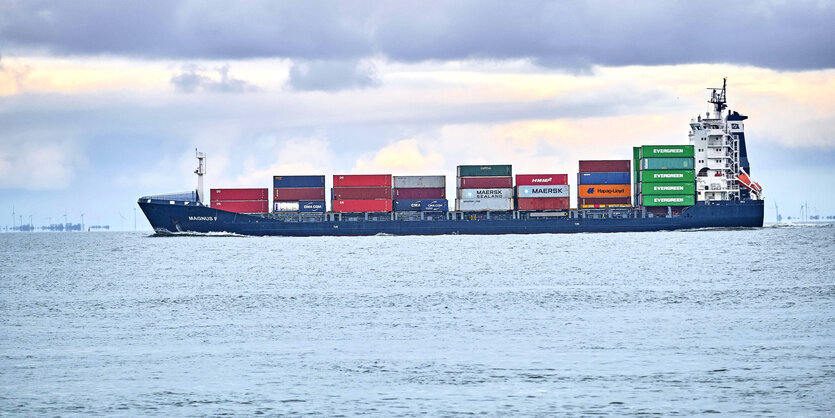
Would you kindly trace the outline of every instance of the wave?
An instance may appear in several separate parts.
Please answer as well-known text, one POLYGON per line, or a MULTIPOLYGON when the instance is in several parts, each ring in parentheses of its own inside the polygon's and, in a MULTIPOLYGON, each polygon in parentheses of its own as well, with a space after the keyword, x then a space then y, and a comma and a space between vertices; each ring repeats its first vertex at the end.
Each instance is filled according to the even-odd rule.
POLYGON ((156 231, 156 232, 148 237, 176 237, 189 236, 212 237, 231 237, 248 238, 251 236, 236 233, 228 232, 206 232, 206 233, 190 231, 174 232, 167 231, 163 230, 156 231))

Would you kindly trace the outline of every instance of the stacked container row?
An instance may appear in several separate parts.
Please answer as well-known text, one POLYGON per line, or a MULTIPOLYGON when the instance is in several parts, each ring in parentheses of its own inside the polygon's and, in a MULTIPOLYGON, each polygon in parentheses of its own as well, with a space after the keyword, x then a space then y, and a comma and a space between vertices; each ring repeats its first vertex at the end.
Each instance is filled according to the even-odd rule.
POLYGON ((325 175, 293 175, 291 176, 274 176, 273 183, 273 192, 274 212, 291 213, 299 213, 322 212, 326 212, 325 195, 325 175))
POLYGON ((333 212, 392 212, 392 175, 387 174, 383 175, 333 175, 333 186, 331 190, 332 208, 333 212))
POLYGON ((265 213, 269 211, 268 193, 268 189, 254 188, 256 189, 249 188, 245 189, 210 189, 210 207, 222 210, 239 213, 265 213))
POLYGON ((457 169, 457 176, 456 211, 508 211, 513 210, 513 182, 511 165, 459 165, 457 169))
POLYGON ((638 162, 638 167, 635 173, 635 195, 638 203, 643 206, 653 207, 664 206, 691 206, 695 204, 694 146, 690 145, 675 146, 663 145, 647 145, 633 148, 633 159, 638 162))
POLYGON ((584 160, 579 162, 579 168, 577 184, 578 194, 578 208, 598 208, 627 207, 631 206, 630 160, 584 160))
POLYGON ((448 201, 446 198, 446 185, 445 176, 442 175, 438 176, 394 176, 393 179, 394 186, 393 191, 393 210, 398 211, 437 212, 444 212, 448 211, 448 201))
POLYGON ((539 174, 535 175, 516 175, 516 184, 517 210, 564 210, 570 208, 570 194, 567 180, 568 178, 567 174, 539 174))

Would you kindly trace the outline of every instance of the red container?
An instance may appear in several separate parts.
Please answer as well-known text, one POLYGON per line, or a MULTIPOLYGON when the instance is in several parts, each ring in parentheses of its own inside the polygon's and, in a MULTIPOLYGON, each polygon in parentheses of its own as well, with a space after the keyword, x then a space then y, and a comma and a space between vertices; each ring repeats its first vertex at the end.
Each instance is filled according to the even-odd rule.
POLYGON ((312 200, 320 201, 325 199, 325 188, 315 187, 317 188, 278 188, 274 189, 274 201, 289 201, 312 200))
POLYGON ((266 200, 269 198, 269 193, 267 188, 236 188, 232 189, 210 189, 209 201, 243 201, 266 200))
POLYGON ((578 202, 580 206, 585 205, 597 205, 620 204, 631 204, 631 197, 607 197, 605 198, 578 198, 578 202))
POLYGON ((503 177, 496 176, 498 177, 458 177, 458 188, 513 188, 513 179, 511 176, 503 177))
POLYGON ((516 186, 537 185, 564 185, 568 184, 568 178, 567 174, 538 174, 528 175, 516 174, 516 186))
POLYGON ((392 200, 392 187, 334 187, 332 190, 332 200, 364 200, 385 199, 392 200))
POLYGON ((581 160, 579 163, 579 172, 630 172, 630 160, 581 160))
POLYGON ((446 198, 445 193, 445 188, 396 188, 394 191, 394 199, 442 199, 446 198))
POLYGON ((519 210, 562 210, 570 208, 570 198, 565 197, 563 198, 519 198, 517 208, 519 210))
POLYGON ((333 175, 333 188, 344 187, 392 187, 392 175, 388 174, 386 175, 333 175))
POLYGON ((254 201, 210 201, 210 207, 221 210, 239 213, 265 213, 269 212, 268 204, 268 200, 258 200, 254 201))
POLYGON ((390 212, 392 209, 392 200, 332 200, 332 208, 333 212, 390 212))

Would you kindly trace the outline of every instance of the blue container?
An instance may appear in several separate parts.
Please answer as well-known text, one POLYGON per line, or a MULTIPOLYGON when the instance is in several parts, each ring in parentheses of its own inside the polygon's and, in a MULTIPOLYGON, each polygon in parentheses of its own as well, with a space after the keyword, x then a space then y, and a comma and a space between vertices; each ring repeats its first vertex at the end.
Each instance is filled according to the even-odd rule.
POLYGON ((295 176, 274 176, 274 188, 325 188, 325 176, 312 175, 304 176, 297 175, 295 176))
POLYGON ((326 205, 325 201, 299 201, 299 212, 305 213, 314 212, 326 212, 326 205))
POLYGON ((443 212, 448 211, 448 200, 444 199, 400 199, 394 201, 393 210, 396 211, 413 211, 436 212, 443 212))
POLYGON ((626 185, 631 183, 629 172, 585 172, 581 173, 578 173, 578 185, 626 185))

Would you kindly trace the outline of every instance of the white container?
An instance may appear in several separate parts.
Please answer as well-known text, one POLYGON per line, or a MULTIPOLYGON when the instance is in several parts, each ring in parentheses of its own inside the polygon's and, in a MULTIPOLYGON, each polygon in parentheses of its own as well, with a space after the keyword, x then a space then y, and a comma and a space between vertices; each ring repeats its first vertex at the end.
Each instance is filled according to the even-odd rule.
POLYGON ((442 175, 438 176, 393 176, 393 188, 445 188, 446 185, 445 180, 445 176, 442 175))
POLYGON ((494 198, 490 199, 456 199, 456 210, 461 211, 508 211, 513 210, 513 199, 503 199, 494 198))
POLYGON ((476 189, 458 189, 458 198, 470 200, 473 199, 513 199, 513 188, 503 188, 499 189, 491 188, 478 188, 476 189))
POLYGON ((536 185, 538 186, 517 186, 517 197, 522 198, 552 198, 569 197, 569 185, 552 185, 542 186, 536 185))
POLYGON ((274 212, 299 212, 299 202, 287 201, 281 201, 279 202, 274 202, 274 212))

